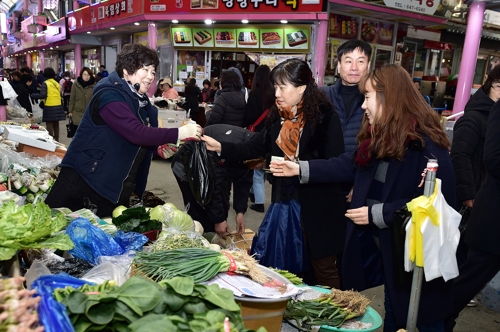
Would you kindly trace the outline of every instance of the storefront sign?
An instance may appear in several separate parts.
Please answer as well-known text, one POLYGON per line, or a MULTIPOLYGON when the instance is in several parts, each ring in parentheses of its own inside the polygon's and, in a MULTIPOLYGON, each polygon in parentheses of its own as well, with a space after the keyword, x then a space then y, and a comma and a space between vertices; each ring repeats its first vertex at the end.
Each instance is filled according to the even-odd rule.
POLYGON ((361 38, 362 40, 373 44, 392 45, 393 34, 394 26, 393 24, 388 24, 380 22, 371 21, 363 19, 361 26, 361 38))
MULTIPOLYGON (((423 14, 443 17, 450 18, 454 10, 458 10, 461 6, 462 0, 382 0, 385 6, 405 11, 423 14)), ((368 2, 372 1, 366 0, 357 0, 359 1, 368 2)))
POLYGON ((47 28, 45 32, 46 38, 47 43, 52 43, 65 40, 68 39, 68 36, 66 24, 66 17, 62 17, 57 21, 50 24, 47 28))
POLYGON ((327 0, 145 0, 144 13, 157 13, 160 11, 182 13, 219 12, 227 13, 274 12, 321 12, 323 8, 323 2, 327 0))
POLYGON ((259 49, 263 51, 271 49, 275 51, 283 50, 289 52, 294 51, 304 53, 309 52, 310 44, 310 25, 296 25, 298 26, 261 27, 248 27, 216 26, 212 29, 208 29, 204 26, 177 27, 172 29, 172 37, 173 45, 178 48, 189 48, 191 47, 213 49, 235 50, 239 51, 244 50, 259 49))
MULTIPOLYGON (((163 27, 165 28, 161 28, 157 29, 157 44, 156 42, 157 47, 167 46, 172 44, 171 31, 170 27, 163 27)), ((134 43, 139 43, 143 45, 148 45, 148 31, 144 31, 142 32, 134 33, 133 35, 133 39, 134 43)))
POLYGON ((452 48, 452 44, 448 43, 433 41, 426 40, 424 44, 424 48, 437 50, 441 50, 450 51, 452 48))
POLYGON ((143 14, 142 1, 126 0, 111 0, 105 2, 81 8, 67 14, 68 20, 69 30, 72 31, 76 29, 86 28, 98 24, 111 21, 118 21, 118 20, 143 14))

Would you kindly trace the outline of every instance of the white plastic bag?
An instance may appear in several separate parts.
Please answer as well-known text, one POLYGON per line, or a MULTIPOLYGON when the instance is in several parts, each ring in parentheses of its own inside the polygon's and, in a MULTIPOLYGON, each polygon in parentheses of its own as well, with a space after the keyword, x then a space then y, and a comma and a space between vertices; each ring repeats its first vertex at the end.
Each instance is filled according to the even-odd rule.
POLYGON ((2 81, 0 81, 0 85, 2 89, 2 92, 4 99, 16 99, 18 95, 12 87, 10 83, 5 79, 2 81))
POLYGON ((43 111, 41 107, 39 106, 39 102, 35 102, 30 95, 30 102, 32 106, 32 110, 33 118, 34 122, 38 124, 42 122, 43 115, 43 111))

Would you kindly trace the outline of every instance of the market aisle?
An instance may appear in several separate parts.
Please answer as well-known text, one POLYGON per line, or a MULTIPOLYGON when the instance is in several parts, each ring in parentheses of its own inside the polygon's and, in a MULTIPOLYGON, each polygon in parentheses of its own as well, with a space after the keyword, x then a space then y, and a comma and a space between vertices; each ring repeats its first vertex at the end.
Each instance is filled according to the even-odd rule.
MULTIPOLYGON (((157 159, 159 160, 153 160, 148 181, 147 190, 150 191, 167 202, 170 202, 179 207, 183 206, 182 196, 171 170, 171 165, 169 160, 157 159)), ((463 310, 457 321, 455 332, 495 332, 500 331, 500 314, 486 308, 480 305, 473 307, 468 307, 463 310)), ((362 293, 372 300, 372 306, 383 318, 384 314, 383 300, 384 296, 383 285, 363 292, 362 293)), ((245 215, 246 227, 256 231, 265 215, 249 209, 245 215)), ((67 146, 71 143, 71 139, 67 138, 65 131, 67 121, 60 121, 60 127, 61 131, 60 138, 61 142, 67 146)), ((266 200, 265 207, 268 208, 270 200, 271 191, 271 187, 266 181, 266 200)), ((235 214, 232 209, 229 214, 229 222, 231 227, 234 227, 235 214)), ((376 331, 381 332, 382 328, 376 331)))

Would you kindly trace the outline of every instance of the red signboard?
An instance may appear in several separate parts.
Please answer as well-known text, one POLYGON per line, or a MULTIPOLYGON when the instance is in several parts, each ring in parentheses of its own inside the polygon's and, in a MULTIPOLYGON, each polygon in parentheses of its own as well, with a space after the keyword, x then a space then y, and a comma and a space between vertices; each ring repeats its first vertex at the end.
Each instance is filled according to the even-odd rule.
POLYGON ((426 40, 425 39, 424 48, 430 49, 443 50, 448 51, 452 49, 452 44, 448 43, 434 41, 426 40))
POLYGON ((125 0, 108 0, 108 1, 81 8, 73 12, 67 14, 68 20, 68 27, 69 31, 88 27, 111 21, 117 21, 126 18, 144 14, 143 13, 141 1, 125 0))
POLYGON ((200 14, 208 12, 227 13, 246 13, 285 12, 321 12, 323 7, 324 0, 144 0, 144 10, 145 14, 173 13, 179 13, 200 14))

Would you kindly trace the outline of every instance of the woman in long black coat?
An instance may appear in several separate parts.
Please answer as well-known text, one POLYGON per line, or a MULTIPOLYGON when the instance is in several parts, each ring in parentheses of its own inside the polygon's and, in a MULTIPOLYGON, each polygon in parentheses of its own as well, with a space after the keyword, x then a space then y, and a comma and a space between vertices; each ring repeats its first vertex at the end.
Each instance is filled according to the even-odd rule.
MULTIPOLYGON (((311 71, 306 62, 296 59, 286 60, 271 71, 271 80, 276 90, 276 104, 272 106, 266 122, 266 128, 245 144, 220 143, 204 135, 208 150, 221 152, 221 158, 230 158, 236 160, 251 159, 266 155, 268 161, 274 156, 283 157, 288 160, 301 160, 324 159, 337 156, 344 152, 343 137, 339 118, 324 94, 319 90, 314 82, 311 71)), ((273 225, 264 236, 271 236, 287 245, 281 249, 283 256, 292 256, 292 251, 298 255, 306 255, 313 263, 328 257, 331 263, 326 267, 330 270, 327 278, 321 276, 325 274, 316 274, 317 283, 339 288, 340 284, 334 256, 342 251, 345 239, 345 200, 338 184, 321 184, 299 185, 298 177, 288 179, 272 178, 272 196, 270 201, 274 204, 294 200, 300 204, 300 221, 307 240, 306 252, 302 252, 300 245, 291 246, 284 237, 287 227, 291 227, 290 223, 286 224, 273 225)), ((288 262, 298 269, 301 262, 288 262)), ((266 252, 266 255, 282 255, 277 252, 266 252)), ((290 270, 290 266, 278 266, 281 268, 290 270)), ((270 206, 265 217, 271 212, 270 206)), ((297 239, 300 244, 303 240, 297 239)))

